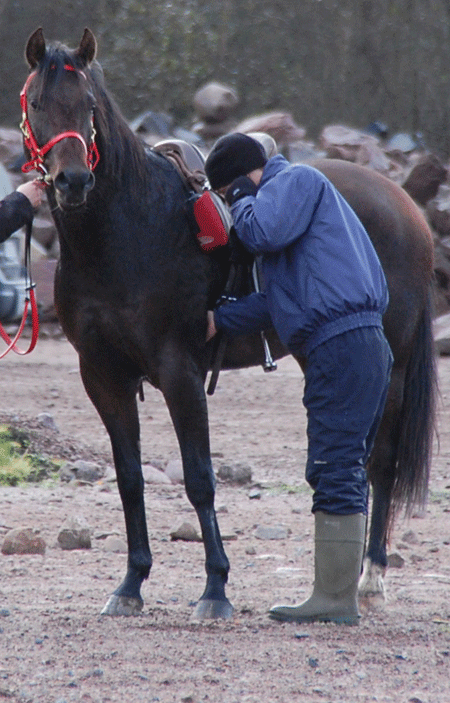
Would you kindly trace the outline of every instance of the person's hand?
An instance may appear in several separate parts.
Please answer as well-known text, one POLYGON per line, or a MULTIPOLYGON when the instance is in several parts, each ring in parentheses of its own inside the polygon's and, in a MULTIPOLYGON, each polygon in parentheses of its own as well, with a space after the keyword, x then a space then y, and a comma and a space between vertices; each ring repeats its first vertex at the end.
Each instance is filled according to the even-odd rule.
POLYGON ((238 176, 228 188, 225 195, 226 201, 230 206, 243 197, 250 195, 255 196, 258 190, 258 187, 250 177, 246 176, 238 176))
POLYGON ((26 182, 20 185, 16 190, 28 198, 34 208, 40 207, 42 200, 43 188, 45 187, 41 180, 35 179, 35 180, 26 182))
POLYGON ((214 316, 214 312, 212 310, 208 310, 207 313, 207 330, 206 341, 208 342, 216 334, 217 330, 215 326, 214 316))

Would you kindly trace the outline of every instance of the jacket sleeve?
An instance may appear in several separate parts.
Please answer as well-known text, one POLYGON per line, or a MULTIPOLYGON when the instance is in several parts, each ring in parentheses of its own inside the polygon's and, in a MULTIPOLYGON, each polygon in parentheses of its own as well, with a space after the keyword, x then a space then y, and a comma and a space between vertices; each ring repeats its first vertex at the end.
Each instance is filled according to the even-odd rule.
POLYGON ((223 305, 214 311, 214 318, 216 329, 222 329, 230 336, 267 330, 273 327, 272 320, 268 308, 266 295, 263 291, 262 293, 254 293, 223 305))
POLYGON ((29 199, 22 193, 15 191, 4 198, 0 203, 0 243, 4 242, 11 234, 26 224, 32 222, 34 214, 33 208, 29 199))
POLYGON ((307 231, 323 193, 324 183, 320 174, 310 167, 297 167, 293 166, 279 173, 260 187, 256 196, 247 196, 237 201, 231 209, 237 234, 246 248, 255 253, 266 253, 275 252, 288 246, 307 231))

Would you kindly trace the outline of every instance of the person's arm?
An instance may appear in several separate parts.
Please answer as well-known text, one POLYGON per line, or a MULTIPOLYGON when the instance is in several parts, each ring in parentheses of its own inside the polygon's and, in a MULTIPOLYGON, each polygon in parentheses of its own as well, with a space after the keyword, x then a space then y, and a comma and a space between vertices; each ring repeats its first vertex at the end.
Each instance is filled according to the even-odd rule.
POLYGON ((208 335, 207 339, 210 339, 216 331, 220 329, 230 336, 236 336, 240 334, 258 332, 272 328, 273 324, 268 308, 266 295, 263 291, 262 293, 253 293, 223 305, 213 311, 213 319, 211 319, 210 311, 208 311, 208 335))
POLYGON ((232 213, 236 232, 246 248, 255 253, 274 252, 283 249, 304 234, 309 226, 324 192, 324 179, 312 168, 294 168, 281 172, 260 187, 256 195, 244 195, 232 204, 232 213))
POLYGON ((23 184, 17 188, 17 190, 5 197, 0 203, 0 243, 4 242, 11 234, 25 225, 32 222, 34 214, 34 208, 40 205, 42 198, 42 185, 36 181, 32 181, 23 184))

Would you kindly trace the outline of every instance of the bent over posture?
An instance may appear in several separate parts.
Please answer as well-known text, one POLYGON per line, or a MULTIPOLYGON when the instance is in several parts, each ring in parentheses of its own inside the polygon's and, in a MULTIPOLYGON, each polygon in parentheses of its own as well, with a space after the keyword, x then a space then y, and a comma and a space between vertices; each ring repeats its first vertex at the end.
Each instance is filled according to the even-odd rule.
POLYGON ((208 313, 208 338, 221 328, 228 336, 275 327, 281 340, 300 364, 304 372, 305 384, 303 402, 307 412, 308 452, 306 478, 313 490, 313 511, 315 518, 315 581, 312 596, 301 605, 272 607, 269 615, 276 620, 304 622, 319 620, 354 624, 358 622, 357 589, 363 554, 368 502, 368 485, 365 469, 384 408, 392 364, 392 354, 383 331, 382 316, 388 305, 388 289, 381 265, 368 235, 353 210, 323 174, 308 165, 291 165, 281 154, 267 159, 261 144, 247 135, 236 133, 220 138, 206 160, 206 172, 212 188, 223 193, 231 207, 236 233, 243 245, 252 253, 260 255, 266 292, 252 294, 208 313))

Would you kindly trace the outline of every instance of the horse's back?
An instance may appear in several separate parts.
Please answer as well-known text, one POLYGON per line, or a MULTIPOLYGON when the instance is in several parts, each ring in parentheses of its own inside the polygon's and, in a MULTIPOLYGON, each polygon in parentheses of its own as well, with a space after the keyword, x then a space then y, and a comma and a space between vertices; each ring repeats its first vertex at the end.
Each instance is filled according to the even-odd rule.
POLYGON ((386 273, 391 267, 399 268, 399 256, 403 259, 402 265, 420 265, 424 275, 431 279, 433 267, 433 242, 431 233, 427 223, 419 208, 402 188, 385 176, 369 168, 341 160, 324 159, 315 161, 311 164, 329 178, 352 207, 366 228, 379 255, 386 273))

